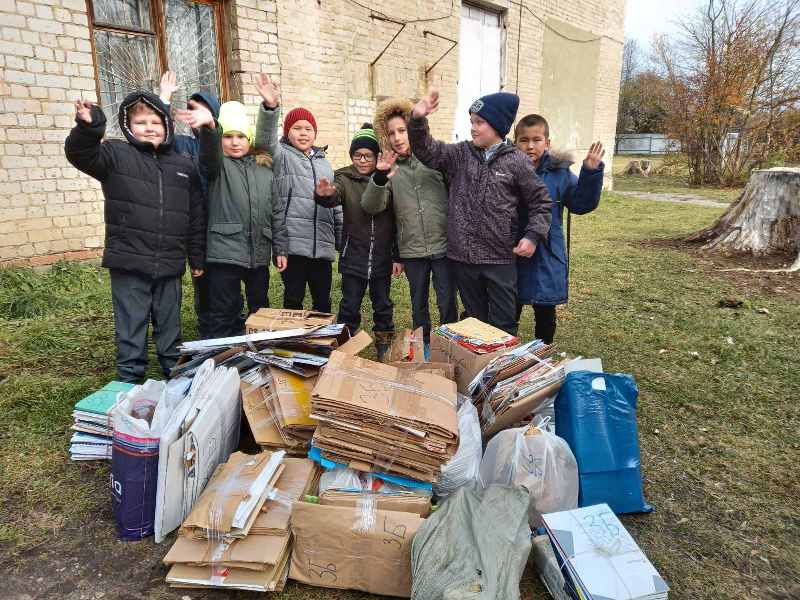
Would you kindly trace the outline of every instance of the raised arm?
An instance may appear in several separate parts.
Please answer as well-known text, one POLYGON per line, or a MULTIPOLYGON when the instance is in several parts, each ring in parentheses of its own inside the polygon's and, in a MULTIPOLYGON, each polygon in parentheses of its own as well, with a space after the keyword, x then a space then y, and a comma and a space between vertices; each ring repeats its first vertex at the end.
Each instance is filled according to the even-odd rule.
POLYGON ((106 118, 102 110, 96 105, 84 100, 75 101, 76 123, 65 141, 65 156, 71 164, 81 171, 102 182, 108 176, 113 162, 113 158, 108 145, 101 143, 105 132, 106 118))
POLYGON ((337 178, 333 182, 322 176, 315 187, 314 199, 316 203, 326 208, 334 208, 341 205, 343 200, 342 195, 343 188, 337 178))
POLYGON ((565 198, 565 205, 576 214, 586 214, 598 208, 603 186, 604 166, 602 160, 604 153, 602 143, 598 141, 591 145, 586 158, 583 162, 579 177, 575 178, 575 174, 569 173, 570 183, 565 198))
POLYGON ((264 150, 274 157, 279 150, 278 121, 279 117, 280 87, 277 82, 273 82, 267 74, 260 74, 256 80, 256 85, 262 98, 262 102, 259 106, 257 118, 255 139, 254 144, 257 149, 264 150))
POLYGON ((199 131, 199 159, 200 165, 209 181, 216 179, 219 175, 223 158, 221 143, 221 128, 217 124, 210 110, 198 102, 190 99, 187 110, 175 110, 176 119, 187 124, 193 129, 199 131))
POLYGON ((362 196, 360 204, 362 209, 367 213, 373 215, 378 214, 384 210, 389 206, 391 194, 391 189, 389 185, 389 181, 396 173, 398 169, 396 162, 398 155, 391 150, 379 154, 375 172, 373 174, 362 196))
POLYGON ((438 109, 439 93, 433 89, 427 97, 420 100, 415 106, 408 124, 408 133, 412 152, 422 163, 430 168, 444 172, 449 172, 458 163, 459 144, 449 144, 433 139, 430 133, 427 117, 432 114, 438 109))

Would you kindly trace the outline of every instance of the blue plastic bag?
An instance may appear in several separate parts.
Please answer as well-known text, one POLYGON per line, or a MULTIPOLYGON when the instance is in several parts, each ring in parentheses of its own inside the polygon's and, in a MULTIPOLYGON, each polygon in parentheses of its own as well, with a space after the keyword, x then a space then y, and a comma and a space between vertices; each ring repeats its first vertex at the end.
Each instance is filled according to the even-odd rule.
POLYGON ((113 439, 111 482, 113 501, 113 511, 119 535, 122 540, 139 540, 154 534, 156 494, 158 477, 159 439, 148 439, 136 438, 115 432, 113 439))
POLYGON ((556 434, 567 442, 574 453, 578 465, 580 489, 578 507, 607 503, 615 513, 651 512, 654 508, 644 500, 642 489, 636 410, 638 390, 632 375, 577 371, 568 374, 555 402, 556 434))

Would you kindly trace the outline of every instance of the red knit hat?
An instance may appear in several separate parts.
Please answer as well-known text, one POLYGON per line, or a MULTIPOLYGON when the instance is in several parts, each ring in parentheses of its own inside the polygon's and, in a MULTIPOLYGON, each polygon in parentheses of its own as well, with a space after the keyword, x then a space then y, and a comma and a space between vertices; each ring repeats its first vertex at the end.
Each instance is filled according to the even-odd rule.
POLYGON ((317 124, 313 115, 308 109, 298 107, 292 110, 287 114, 284 121, 283 130, 284 136, 288 136, 288 133, 291 128, 297 121, 304 120, 308 121, 317 134, 317 124))

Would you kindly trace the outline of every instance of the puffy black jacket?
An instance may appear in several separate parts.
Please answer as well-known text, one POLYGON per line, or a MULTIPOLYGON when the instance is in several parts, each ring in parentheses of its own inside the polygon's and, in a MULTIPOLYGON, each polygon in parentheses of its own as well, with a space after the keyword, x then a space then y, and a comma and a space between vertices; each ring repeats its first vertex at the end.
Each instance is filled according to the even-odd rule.
POLYGON ((155 279, 183 275, 187 257, 192 268, 204 269, 205 239, 205 213, 199 177, 191 159, 173 151, 174 127, 169 113, 155 95, 144 92, 134 92, 126 97, 119 109, 120 127, 127 141, 114 139, 102 141, 105 130, 106 119, 99 107, 94 106, 90 125, 78 120, 65 142, 66 157, 73 166, 101 182, 105 203, 106 233, 102 267, 133 271, 155 279), (155 149, 151 143, 137 141, 128 126, 127 109, 141 99, 160 115, 165 125, 165 141, 155 149))
POLYGON ((335 195, 330 197, 322 197, 315 194, 315 202, 329 208, 342 204, 344 217, 342 247, 339 260, 339 272, 367 279, 390 276, 393 260, 398 260, 396 255, 394 211, 390 208, 373 216, 363 210, 361 200, 371 177, 362 175, 351 165, 338 169, 335 173, 334 185, 337 191, 335 195))

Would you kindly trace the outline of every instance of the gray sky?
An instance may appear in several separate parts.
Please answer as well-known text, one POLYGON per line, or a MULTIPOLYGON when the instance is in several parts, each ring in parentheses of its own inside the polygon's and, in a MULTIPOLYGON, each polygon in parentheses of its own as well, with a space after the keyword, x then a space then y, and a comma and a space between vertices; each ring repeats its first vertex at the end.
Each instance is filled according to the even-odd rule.
POLYGON ((692 12, 696 7, 706 4, 704 0, 627 0, 625 30, 625 38, 636 38, 642 48, 647 49, 654 33, 670 33, 675 31, 675 19, 692 12))

